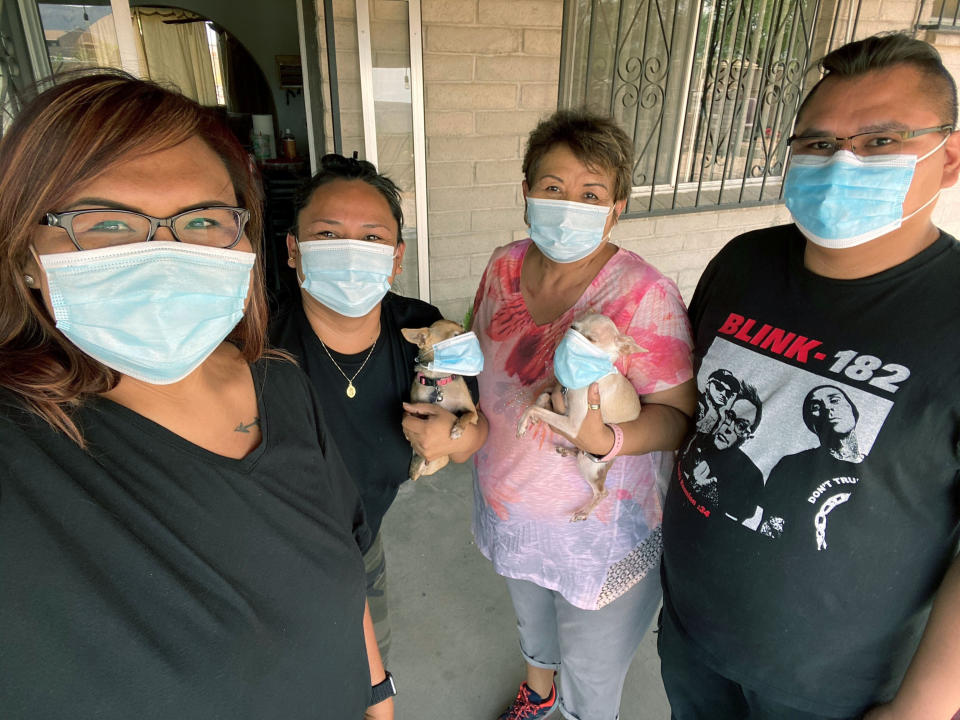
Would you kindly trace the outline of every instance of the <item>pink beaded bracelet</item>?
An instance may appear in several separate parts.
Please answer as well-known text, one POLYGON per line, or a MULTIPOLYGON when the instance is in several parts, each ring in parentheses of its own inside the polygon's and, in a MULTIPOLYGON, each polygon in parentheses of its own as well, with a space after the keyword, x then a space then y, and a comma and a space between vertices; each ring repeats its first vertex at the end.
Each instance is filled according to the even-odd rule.
POLYGON ((615 439, 614 444, 610 451, 603 457, 599 458, 599 462, 609 462, 617 456, 623 445, 623 432, 619 425, 612 423, 605 424, 613 431, 615 439))

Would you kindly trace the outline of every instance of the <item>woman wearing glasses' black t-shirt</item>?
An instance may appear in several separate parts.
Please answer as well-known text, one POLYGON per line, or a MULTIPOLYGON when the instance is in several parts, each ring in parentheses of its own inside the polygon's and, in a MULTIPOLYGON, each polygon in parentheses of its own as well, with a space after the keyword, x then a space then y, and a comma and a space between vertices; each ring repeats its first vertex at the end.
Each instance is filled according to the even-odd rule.
POLYGON ((125 407, 102 398, 89 398, 75 415, 87 445, 86 450, 25 410, 8 393, 0 399, 0 718, 18 720, 65 717, 126 719, 361 718, 371 693, 361 625, 364 608, 364 576, 358 544, 368 543, 357 493, 333 445, 306 377, 288 361, 262 360, 253 366, 263 442, 242 460, 226 458, 203 449, 125 407))

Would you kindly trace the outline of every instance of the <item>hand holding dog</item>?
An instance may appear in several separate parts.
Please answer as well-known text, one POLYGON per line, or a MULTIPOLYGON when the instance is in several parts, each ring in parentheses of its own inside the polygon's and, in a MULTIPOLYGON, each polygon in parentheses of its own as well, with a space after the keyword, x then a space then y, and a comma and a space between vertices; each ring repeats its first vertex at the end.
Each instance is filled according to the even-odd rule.
POLYGON ((403 403, 404 415, 402 422, 403 431, 415 451, 428 461, 448 454, 455 463, 465 462, 485 441, 488 430, 486 418, 480 413, 476 424, 467 425, 458 439, 451 439, 451 430, 458 416, 434 403, 408 403, 403 403))
POLYGON ((404 434, 416 452, 428 461, 454 453, 460 446, 459 438, 455 440, 451 439, 451 430, 457 418, 455 414, 433 403, 409 403, 403 402, 404 415, 402 425, 404 434))
MULTIPOLYGON (((598 383, 592 383, 588 389, 588 410, 576 436, 572 436, 556 428, 550 428, 564 437, 579 449, 597 456, 604 456, 613 447, 615 440, 614 433, 603 421, 600 406, 600 391, 598 383)), ((559 414, 566 414, 565 400, 561 386, 557 383, 551 392, 551 403, 553 407, 553 411, 559 414)))

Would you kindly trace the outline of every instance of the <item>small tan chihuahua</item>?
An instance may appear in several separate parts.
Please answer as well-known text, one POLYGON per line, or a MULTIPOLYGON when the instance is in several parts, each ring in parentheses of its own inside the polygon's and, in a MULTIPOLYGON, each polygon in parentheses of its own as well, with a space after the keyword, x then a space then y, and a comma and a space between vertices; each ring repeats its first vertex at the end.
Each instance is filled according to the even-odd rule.
MULTIPOLYGON (((459 416, 450 431, 450 439, 459 439, 467 424, 477 424, 478 414, 467 384, 461 375, 439 372, 428 367, 434 358, 433 346, 463 333, 465 328, 455 322, 442 319, 425 328, 405 328, 400 331, 406 340, 418 346, 419 352, 415 366, 416 375, 411 389, 411 402, 433 403, 459 416)), ((409 470, 409 478, 414 481, 424 475, 431 475, 447 465, 450 456, 442 456, 429 461, 414 451, 409 470)))
MULTIPOLYGON (((552 405, 550 392, 544 392, 522 413, 518 426, 517 437, 523 437, 532 423, 541 421, 572 437, 576 437, 588 411, 588 386, 577 389, 565 389, 565 414, 560 414, 549 409, 552 405)), ((600 395, 600 409, 604 423, 621 423, 636 419, 641 412, 641 404, 635 388, 621 373, 615 372, 598 380, 600 395)), ((613 321, 601 314, 590 314, 573 323, 572 328, 584 336, 596 347, 604 351, 612 362, 621 356, 645 351, 630 336, 620 333, 613 321)), ((615 458, 603 463, 592 455, 576 448, 557 446, 556 451, 564 456, 576 455, 578 469, 593 491, 591 499, 571 515, 571 522, 586 520, 590 513, 608 494, 604 487, 606 475, 615 458)))

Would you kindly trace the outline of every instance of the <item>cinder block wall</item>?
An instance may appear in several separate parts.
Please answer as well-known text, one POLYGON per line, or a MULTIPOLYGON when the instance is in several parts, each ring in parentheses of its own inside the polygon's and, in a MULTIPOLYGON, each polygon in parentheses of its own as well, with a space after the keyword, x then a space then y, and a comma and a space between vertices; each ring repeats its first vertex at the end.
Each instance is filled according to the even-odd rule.
POLYGON ((423 27, 431 290, 431 299, 448 317, 461 318, 471 303, 490 251, 524 233, 521 162, 524 140, 539 119, 556 109, 559 68, 562 0, 423 0, 423 27))

